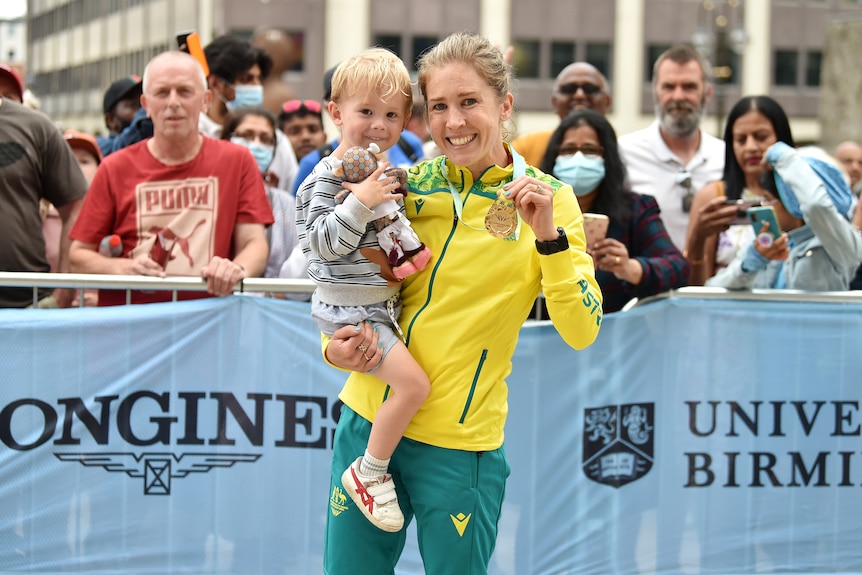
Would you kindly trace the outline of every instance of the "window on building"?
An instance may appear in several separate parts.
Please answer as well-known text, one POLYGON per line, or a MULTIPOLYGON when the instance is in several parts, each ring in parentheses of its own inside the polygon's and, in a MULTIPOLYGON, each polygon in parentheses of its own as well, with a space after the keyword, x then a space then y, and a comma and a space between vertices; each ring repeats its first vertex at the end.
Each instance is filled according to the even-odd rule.
POLYGON ((822 60, 822 51, 817 50, 807 51, 806 58, 806 86, 813 87, 819 87, 820 85, 822 60))
POLYGON ((418 61, 421 55, 434 46, 438 41, 438 37, 424 36, 418 36, 413 38, 412 45, 413 50, 412 53, 412 59, 413 65, 412 70, 418 70, 418 61))
POLYGON ((776 50, 774 56, 774 64, 773 68, 774 76, 774 85, 779 86, 796 86, 798 82, 798 72, 797 74, 799 54, 797 50, 776 50))
POLYGON ((739 84, 740 79, 742 70, 742 56, 734 51, 731 55, 731 74, 728 79, 727 83, 732 84, 739 84))
POLYGON ((586 49, 585 60, 599 70, 606 78, 610 79, 612 70, 612 56, 611 45, 608 43, 587 42, 586 49))
POLYGON ((512 62, 519 78, 540 78, 540 42, 531 40, 518 40, 513 43, 514 52, 512 62))
POLYGON ((402 37, 399 35, 394 35, 376 34, 372 40, 372 45, 383 47, 390 50, 401 57, 403 52, 402 47, 402 37))
POLYGON ((556 78, 565 67, 576 60, 576 44, 573 42, 552 42, 550 47, 551 51, 551 58, 549 76, 551 78, 556 78))
POLYGON ((69 91, 77 92, 82 91, 86 88, 85 65, 79 65, 69 69, 69 82, 68 87, 69 91))

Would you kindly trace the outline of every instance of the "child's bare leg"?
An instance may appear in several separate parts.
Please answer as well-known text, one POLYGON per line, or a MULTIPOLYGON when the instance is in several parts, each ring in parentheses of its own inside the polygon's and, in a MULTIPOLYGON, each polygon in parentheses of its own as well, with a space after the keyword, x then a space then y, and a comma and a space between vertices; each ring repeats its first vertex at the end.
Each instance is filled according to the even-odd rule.
POLYGON ((424 371, 412 356, 406 346, 400 341, 389 351, 384 360, 373 374, 391 387, 392 392, 377 411, 370 434, 367 448, 370 455, 377 459, 387 460, 391 457, 410 421, 430 393, 430 382, 424 371))
POLYGON ((373 374, 392 387, 392 394, 385 400, 375 416, 365 454, 354 462, 342 475, 342 483, 347 493, 366 518, 382 530, 393 532, 400 530, 403 526, 404 518, 398 503, 393 481, 387 472, 390 459, 410 421, 430 393, 430 380, 402 342, 398 341, 373 374))

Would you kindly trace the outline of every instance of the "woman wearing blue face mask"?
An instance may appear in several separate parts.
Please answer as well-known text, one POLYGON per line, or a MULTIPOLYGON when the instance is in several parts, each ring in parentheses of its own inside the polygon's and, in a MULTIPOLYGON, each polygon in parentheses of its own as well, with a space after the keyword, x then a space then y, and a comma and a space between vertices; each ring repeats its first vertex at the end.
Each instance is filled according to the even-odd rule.
POLYGON ((617 136, 604 116, 589 110, 578 110, 565 117, 551 137, 540 169, 571 185, 577 197, 582 212, 604 214, 610 219, 606 237, 587 245, 587 251, 594 259, 597 280, 603 292, 603 311, 607 313, 619 310, 631 299, 650 296, 686 285, 690 268, 682 254, 672 243, 660 218, 658 205, 652 196, 637 194, 624 188, 625 169, 618 153, 617 136))
POLYGON ((267 110, 258 106, 238 108, 227 116, 222 133, 222 138, 248 149, 257 163, 261 176, 265 180, 267 193, 273 213, 275 221, 267 230, 267 238, 269 242, 270 250, 264 277, 305 278, 305 268, 295 269, 291 255, 295 252, 300 254, 295 226, 295 199, 289 192, 269 185, 264 177, 272 162, 276 147, 276 118, 267 110))

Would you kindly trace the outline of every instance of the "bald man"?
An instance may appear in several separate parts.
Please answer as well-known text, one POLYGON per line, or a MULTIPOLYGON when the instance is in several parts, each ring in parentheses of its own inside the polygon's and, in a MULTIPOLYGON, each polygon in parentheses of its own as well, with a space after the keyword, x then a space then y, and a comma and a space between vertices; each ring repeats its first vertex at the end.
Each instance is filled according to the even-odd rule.
MULTIPOLYGON (((567 66, 557 75, 551 98, 552 108, 561 120, 573 110, 589 109, 606 116, 611 104, 611 97, 608 91, 608 81, 598 69, 586 62, 575 62, 567 66)), ((512 143, 515 150, 523 156, 528 164, 535 166, 541 164, 550 138, 554 130, 542 130, 518 136, 512 143)))
MULTIPOLYGON (((207 109, 212 96, 201 68, 194 58, 183 52, 164 52, 151 60, 144 73, 142 103, 153 123, 153 137, 113 153, 103 161, 86 195, 80 215, 71 233, 70 259, 74 270, 81 273, 156 276, 194 276, 206 279, 206 292, 180 292, 178 299, 228 295, 242 278, 262 275, 269 252, 264 227, 273 223, 273 216, 257 164, 247 150, 227 141, 206 137, 198 129, 199 115, 207 109), (97 250, 102 237, 117 233, 122 239, 124 257, 106 257, 97 250)), ((171 300, 170 292, 132 292, 132 304, 171 300)), ((100 290, 99 306, 125 304, 125 293, 115 290, 100 290)))
POLYGON ((862 146, 854 141, 845 141, 837 146, 835 150, 835 157, 843 166, 849 177, 852 190, 858 197, 862 188, 862 146))

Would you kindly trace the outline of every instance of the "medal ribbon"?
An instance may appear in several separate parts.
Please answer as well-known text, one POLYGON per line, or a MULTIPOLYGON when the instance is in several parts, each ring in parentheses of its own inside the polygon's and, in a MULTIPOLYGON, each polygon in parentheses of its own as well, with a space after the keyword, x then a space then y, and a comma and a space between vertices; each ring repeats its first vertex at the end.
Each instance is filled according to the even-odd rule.
MULTIPOLYGON (((457 219, 463 224, 469 228, 479 231, 488 231, 484 228, 476 228, 466 223, 463 219, 463 200, 451 181, 449 181, 446 164, 446 156, 441 156, 440 161, 441 171, 449 186, 452 197, 457 219)), ((523 157, 514 150, 510 145, 509 149, 512 155, 513 173, 512 180, 526 174, 526 163, 523 157)), ((516 210, 517 223, 515 231, 505 240, 517 240, 519 236, 522 220, 519 213, 516 210)), ((498 197, 495 202, 500 202, 512 207, 514 207, 513 202, 504 201, 498 197)))

